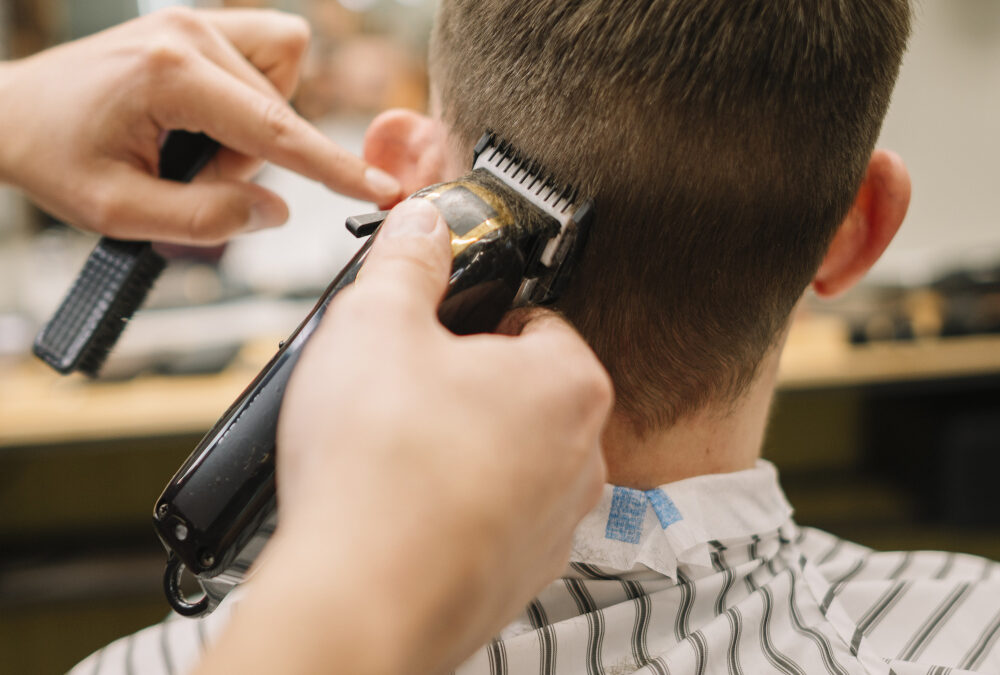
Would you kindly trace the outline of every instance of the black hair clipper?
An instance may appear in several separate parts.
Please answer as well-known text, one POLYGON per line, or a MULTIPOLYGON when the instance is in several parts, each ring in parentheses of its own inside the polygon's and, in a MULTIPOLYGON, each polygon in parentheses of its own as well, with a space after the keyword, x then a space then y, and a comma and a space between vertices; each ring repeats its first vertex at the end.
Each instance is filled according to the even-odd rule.
MULTIPOLYGON (((348 228, 358 237, 374 234, 326 289, 316 306, 202 441, 168 484, 154 507, 154 528, 169 551, 163 586, 171 606, 181 614, 194 617, 212 611, 231 589, 241 581, 276 526, 275 479, 275 443, 278 414, 285 387, 304 346, 337 293, 355 280, 387 211, 348 219, 348 228), (206 594, 194 601, 186 599, 178 587, 184 567, 194 574, 206 594)), ((493 330, 507 310, 514 306, 549 302, 559 295, 584 242, 592 214, 590 202, 579 202, 571 189, 558 186, 535 165, 527 163, 509 145, 486 134, 475 147, 473 170, 461 179, 420 190, 409 198, 433 201, 450 228, 453 262, 448 291, 438 310, 443 324, 459 335, 493 330)))

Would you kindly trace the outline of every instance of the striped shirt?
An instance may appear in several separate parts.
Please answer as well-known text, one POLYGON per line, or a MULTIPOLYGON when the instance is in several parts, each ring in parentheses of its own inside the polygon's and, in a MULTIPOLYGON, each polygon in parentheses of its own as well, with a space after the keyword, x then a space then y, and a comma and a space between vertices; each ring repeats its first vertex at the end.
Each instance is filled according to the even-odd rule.
MULTIPOLYGON (((754 469, 735 473, 700 476, 645 492, 607 485, 600 505, 583 520, 575 535, 570 567, 565 576, 546 587, 518 618, 458 669, 457 675, 489 674, 660 675, 687 673, 731 675, 767 673, 844 675, 858 673, 938 675, 968 673, 1000 673, 1000 564, 972 556, 939 552, 879 552, 794 523, 772 465, 761 460, 754 469)), ((72 675, 185 672, 224 623, 233 603, 228 601, 206 621, 173 618, 106 647, 79 665, 72 675)))

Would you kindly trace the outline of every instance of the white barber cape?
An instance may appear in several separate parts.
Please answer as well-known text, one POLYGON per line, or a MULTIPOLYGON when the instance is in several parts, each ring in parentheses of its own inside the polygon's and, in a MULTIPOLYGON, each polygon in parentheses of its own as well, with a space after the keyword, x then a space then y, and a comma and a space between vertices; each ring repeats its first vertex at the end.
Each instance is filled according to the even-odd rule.
MULTIPOLYGON (((656 675, 785 673, 792 675, 876 673, 901 675, 1000 674, 1000 565, 974 556, 938 552, 882 553, 795 524, 771 463, 760 461, 754 469, 728 474, 700 476, 645 492, 607 485, 600 505, 585 518, 576 532, 570 568, 565 576, 548 586, 498 638, 481 649, 457 670, 458 674, 656 675)), ((175 617, 109 645, 77 666, 72 675, 183 673, 189 670, 232 611, 230 601, 202 622, 175 617)))

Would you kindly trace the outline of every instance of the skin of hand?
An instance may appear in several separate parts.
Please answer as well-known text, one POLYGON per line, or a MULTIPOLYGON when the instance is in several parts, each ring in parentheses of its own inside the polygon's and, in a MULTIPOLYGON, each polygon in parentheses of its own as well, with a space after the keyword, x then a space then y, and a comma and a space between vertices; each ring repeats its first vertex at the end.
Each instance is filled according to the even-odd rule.
POLYGON ((346 152, 297 115, 287 102, 295 88, 309 36, 308 24, 298 16, 267 10, 198 10, 171 8, 125 23, 83 39, 56 47, 22 60, 0 64, 0 180, 21 187, 46 210, 76 226, 118 238, 205 244, 217 243, 236 233, 280 225, 288 218, 288 208, 279 196, 248 181, 264 159, 289 168, 344 194, 388 205, 402 197, 397 180, 346 152), (202 131, 225 146, 190 185, 157 179, 159 148, 168 130, 202 131))
POLYGON ((573 528, 598 499, 606 472, 598 441, 613 400, 610 380, 589 348, 568 324, 553 314, 537 310, 507 316, 504 335, 454 336, 437 321, 436 308, 445 290, 452 260, 446 226, 434 207, 421 199, 399 205, 387 220, 356 283, 339 294, 306 349, 290 381, 279 420, 277 469, 280 524, 227 630, 200 666, 199 673, 244 672, 432 673, 450 671, 512 618, 544 584, 560 574, 568 560, 573 528))

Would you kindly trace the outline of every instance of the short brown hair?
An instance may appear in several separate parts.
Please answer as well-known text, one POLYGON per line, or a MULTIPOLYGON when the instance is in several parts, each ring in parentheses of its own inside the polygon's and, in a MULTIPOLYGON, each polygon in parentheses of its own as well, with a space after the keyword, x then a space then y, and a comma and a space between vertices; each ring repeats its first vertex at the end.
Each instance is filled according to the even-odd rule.
POLYGON ((670 423, 712 401, 735 401, 747 388, 817 266, 859 188, 884 117, 910 29, 908 0, 443 0, 431 46, 431 77, 440 95, 443 119, 466 149, 489 127, 564 180, 595 198, 596 220, 583 262, 560 308, 590 343, 613 377, 619 409, 642 431, 670 423))

